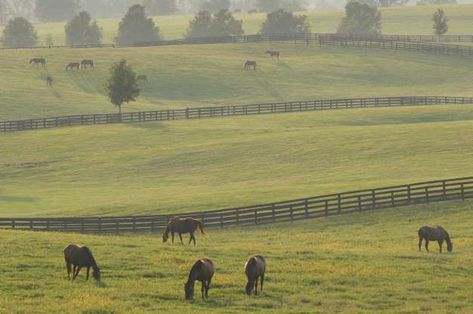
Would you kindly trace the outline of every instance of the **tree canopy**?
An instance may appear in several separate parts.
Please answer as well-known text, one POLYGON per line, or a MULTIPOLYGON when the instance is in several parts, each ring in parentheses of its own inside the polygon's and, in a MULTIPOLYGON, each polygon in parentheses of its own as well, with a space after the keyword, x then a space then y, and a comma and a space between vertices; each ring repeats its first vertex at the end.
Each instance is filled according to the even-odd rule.
POLYGON ((351 1, 345 6, 346 16, 342 20, 340 24, 338 29, 338 33, 348 35, 376 35, 381 33, 381 12, 377 9, 379 8, 355 1, 351 1))
POLYGON ((438 9, 433 15, 432 19, 433 21, 433 28, 436 35, 443 35, 447 33, 448 31, 448 19, 445 13, 442 9, 438 9))
POLYGON ((271 13, 267 14, 267 18, 263 23, 261 27, 260 33, 265 35, 274 34, 280 34, 307 33, 311 31, 311 27, 306 15, 296 15, 290 12, 288 12, 280 8, 278 11, 271 13))
POLYGON ((116 42, 121 45, 132 44, 136 42, 156 41, 160 39, 159 32, 159 28, 155 24, 152 18, 147 18, 144 7, 140 5, 133 5, 128 11, 119 24, 118 36, 116 38, 116 42))
POLYGON ((121 61, 112 65, 110 71, 110 77, 106 86, 107 94, 112 104, 116 106, 121 114, 121 108, 123 103, 128 103, 131 101, 135 101, 138 96, 139 96, 140 92, 137 81, 136 74, 126 60, 122 59, 121 61))
POLYGON ((235 19, 232 14, 226 9, 224 9, 213 15, 207 11, 200 11, 189 24, 186 36, 188 38, 205 37, 228 36, 242 35, 244 32, 242 26, 242 22, 235 19))
POLYGON ((28 47, 36 45, 38 38, 37 34, 32 24, 26 19, 21 17, 17 17, 9 21, 3 31, 3 36, 2 40, 4 46, 9 47, 28 47))
POLYGON ((66 39, 67 45, 80 44, 99 44, 101 40, 101 32, 99 27, 95 21, 93 21, 89 13, 85 11, 82 11, 68 22, 65 27, 66 39))

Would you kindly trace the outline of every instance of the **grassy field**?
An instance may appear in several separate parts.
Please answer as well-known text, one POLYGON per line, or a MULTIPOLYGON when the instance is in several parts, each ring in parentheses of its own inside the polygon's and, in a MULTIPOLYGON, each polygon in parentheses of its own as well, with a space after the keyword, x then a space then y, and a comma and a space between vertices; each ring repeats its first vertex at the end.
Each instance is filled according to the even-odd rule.
POLYGON ((300 223, 223 231, 210 230, 207 237, 198 236, 198 247, 163 244, 159 236, 117 236, 104 237, 64 234, 31 233, 0 231, 2 279, 0 283, 0 307, 4 313, 74 313, 141 313, 145 312, 218 313, 318 313, 469 313, 473 311, 471 265, 473 261, 473 227, 471 219, 472 202, 423 206, 381 211, 300 223), (84 281, 83 273, 75 283, 67 282, 62 250, 69 243, 85 244, 91 248, 102 270, 102 285, 84 281), (213 258, 217 269, 207 302, 198 297, 192 302, 184 302, 183 284, 194 261, 203 257, 213 258), (439 255, 436 243, 431 244, 431 253, 417 251, 417 229, 424 224, 442 224, 449 230, 454 242, 454 253, 439 255), (253 254, 263 254, 268 263, 264 295, 248 299, 244 292, 245 279, 243 268, 246 258, 253 254))
POLYGON ((473 174, 473 139, 469 135, 473 130, 473 108, 469 106, 451 106, 348 110, 170 122, 69 128, 0 135, 0 216, 62 216, 173 213, 245 205, 317 195, 326 193, 443 178, 467 176, 473 174))
POLYGON ((4 61, 0 73, 0 77, 7 78, 0 87, 0 120, 4 120, 86 113, 117 112, 105 96, 104 86, 108 77, 110 64, 125 57, 138 73, 146 74, 151 82, 142 86, 143 92, 137 102, 123 105, 125 111, 152 110, 221 104, 230 104, 330 98, 413 95, 437 95, 466 96, 473 95, 473 64, 466 59, 407 52, 351 49, 285 44, 241 44, 228 45, 181 46, 131 49, 88 49, 84 50, 56 49, 36 51, 26 50, 0 52, 4 61), (98 67, 94 70, 73 73, 64 71, 65 63, 93 57, 98 67), (28 60, 38 54, 47 58, 48 64, 45 70, 28 65, 28 60), (273 61, 262 53, 269 48, 279 49, 283 55, 280 61, 273 61), (257 72, 243 70, 243 62, 248 59, 258 60, 257 72), (54 78, 54 87, 46 87, 45 78, 48 73, 54 78))
MULTIPOLYGON (((466 5, 451 5, 443 6, 439 5, 412 7, 399 7, 382 9, 383 23, 383 33, 388 34, 433 34, 431 20, 433 12, 439 8, 444 9, 450 19, 449 26, 449 34, 469 34, 473 33, 473 25, 471 16, 473 15, 473 4, 466 5)), ((179 16, 170 16, 154 17, 156 23, 160 28, 162 36, 166 39, 182 38, 185 33, 189 23, 194 17, 186 14, 179 16)), ((329 11, 305 12, 299 13, 307 15, 312 26, 312 32, 336 32, 337 28, 344 13, 341 9, 340 11, 329 11)), ((50 34, 53 37, 54 43, 58 45, 64 44, 64 23, 35 24, 35 26, 38 31, 40 44, 45 44, 46 35, 50 34)), ((243 27, 246 34, 254 34, 258 32, 266 16, 265 14, 235 14, 236 18, 243 21, 243 27)), ((112 43, 116 36, 118 28, 119 19, 99 19, 98 23, 102 29, 103 37, 103 42, 112 43)))

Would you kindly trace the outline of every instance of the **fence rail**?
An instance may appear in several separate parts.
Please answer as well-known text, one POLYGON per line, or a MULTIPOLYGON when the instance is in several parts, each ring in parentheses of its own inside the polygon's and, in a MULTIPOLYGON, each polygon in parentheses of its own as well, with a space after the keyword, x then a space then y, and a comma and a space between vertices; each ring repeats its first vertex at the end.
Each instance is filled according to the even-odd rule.
POLYGON ((201 107, 171 110, 132 112, 117 114, 91 114, 21 120, 9 121, 0 121, 0 133, 6 132, 43 129, 69 126, 120 123, 137 123, 141 122, 207 118, 231 116, 259 115, 263 114, 286 113, 327 110, 346 109, 424 105, 457 104, 473 104, 473 97, 424 96, 403 96, 401 97, 365 98, 343 99, 336 99, 286 102, 208 107, 201 107))
MULTIPOLYGON (((349 192, 264 204, 252 206, 211 211, 186 213, 181 215, 202 219, 206 228, 224 228, 234 226, 244 226, 283 222, 293 222, 298 220, 309 219, 362 212, 373 210, 435 202, 473 199, 473 177, 460 178, 425 182, 349 192)), ((61 218, 0 218, 0 229, 91 233, 95 234, 148 233, 162 232, 172 215, 151 215, 149 216, 103 217, 61 218)))

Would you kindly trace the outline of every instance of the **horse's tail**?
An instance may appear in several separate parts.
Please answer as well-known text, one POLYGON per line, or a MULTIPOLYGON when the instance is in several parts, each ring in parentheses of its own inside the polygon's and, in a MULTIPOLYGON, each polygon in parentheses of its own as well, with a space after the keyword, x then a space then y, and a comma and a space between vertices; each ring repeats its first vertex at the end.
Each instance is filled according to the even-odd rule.
POLYGON ((423 239, 424 235, 424 231, 422 226, 418 231, 418 236, 420 240, 423 239))
POLYGON ((205 235, 206 233, 204 230, 202 221, 198 220, 196 220, 196 222, 201 232, 201 233, 205 235))

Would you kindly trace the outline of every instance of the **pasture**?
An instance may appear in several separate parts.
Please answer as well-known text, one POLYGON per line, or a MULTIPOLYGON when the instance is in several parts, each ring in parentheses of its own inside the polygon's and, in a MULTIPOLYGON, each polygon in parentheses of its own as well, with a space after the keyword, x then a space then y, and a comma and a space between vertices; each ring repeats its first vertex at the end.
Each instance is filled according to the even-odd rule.
POLYGON ((32 233, 0 231, 1 253, 0 266, 3 271, 1 283, 0 307, 6 312, 58 313, 63 312, 102 313, 153 312, 215 312, 298 313, 313 312, 440 313, 467 313, 473 311, 471 295, 471 272, 473 237, 471 221, 472 202, 446 203, 372 212, 292 224, 224 230, 210 230, 207 237, 198 236, 198 247, 163 244, 160 235, 98 237, 70 234, 32 233), (70 242, 86 244, 91 248, 102 271, 102 284, 97 287, 93 281, 86 282, 83 272, 74 283, 68 281, 62 250, 70 242), (216 265, 216 273, 209 292, 209 301, 203 301, 197 296, 194 301, 185 302, 183 287, 192 264, 201 257, 211 257, 216 265), (449 231, 454 241, 454 251, 450 254, 438 254, 436 242, 431 244, 431 253, 417 252, 417 229, 426 223, 443 224, 449 231), (251 254, 263 254, 268 262, 263 296, 249 298, 245 293, 244 263, 251 254))

